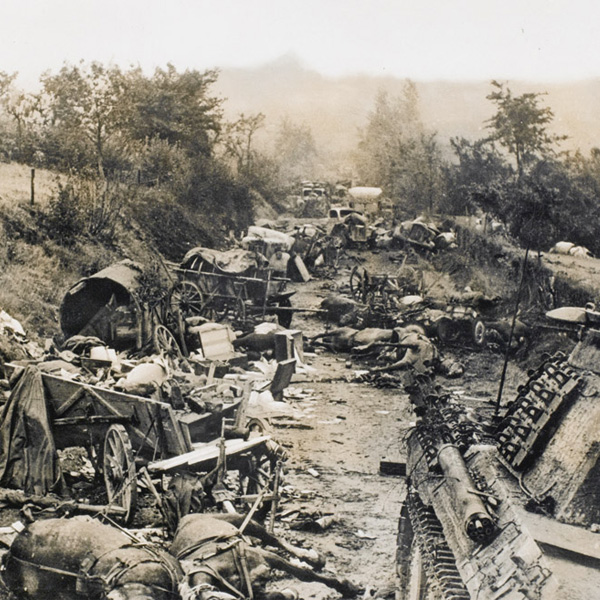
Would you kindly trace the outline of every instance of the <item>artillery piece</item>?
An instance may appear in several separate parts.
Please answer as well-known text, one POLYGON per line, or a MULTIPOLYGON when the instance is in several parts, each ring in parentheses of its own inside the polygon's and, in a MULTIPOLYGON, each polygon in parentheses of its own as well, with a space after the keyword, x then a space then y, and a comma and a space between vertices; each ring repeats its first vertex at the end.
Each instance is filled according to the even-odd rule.
POLYGON ((490 404, 468 406, 451 394, 440 392, 431 379, 422 379, 409 389, 418 419, 407 438, 408 491, 399 522, 397 565, 400 584, 399 599, 423 600, 526 599, 587 599, 595 597, 600 585, 600 485, 600 333, 590 322, 571 355, 546 356, 519 389, 515 397, 496 412, 490 404))

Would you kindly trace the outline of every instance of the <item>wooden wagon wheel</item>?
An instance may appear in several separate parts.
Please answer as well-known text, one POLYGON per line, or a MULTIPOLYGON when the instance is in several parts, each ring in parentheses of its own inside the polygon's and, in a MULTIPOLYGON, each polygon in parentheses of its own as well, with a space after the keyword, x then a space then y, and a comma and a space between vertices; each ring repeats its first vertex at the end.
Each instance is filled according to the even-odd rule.
POLYGON ((122 424, 113 424, 108 429, 104 440, 103 469, 105 485, 109 504, 121 507, 125 510, 122 520, 126 524, 130 524, 135 511, 137 500, 137 489, 136 472, 133 452, 128 433, 122 424))
POLYGON ((366 272, 363 268, 362 273, 358 266, 355 266, 352 271, 350 277, 350 287, 351 295, 357 300, 362 301, 364 296, 365 290, 365 286, 366 272))
POLYGON ((166 355, 166 357, 170 359, 181 358, 182 356, 179 346, 175 337, 171 331, 165 325, 156 325, 154 332, 154 340, 155 350, 159 353, 166 355))
MULTIPOLYGON (((265 444, 261 444, 247 453, 239 470, 239 482, 242 495, 249 495, 260 494, 264 488, 270 485, 277 458, 274 454, 265 444)), ((270 430, 269 426, 263 419, 252 418, 247 422, 248 435, 248 439, 250 439, 268 434, 270 430)))
POLYGON ((194 316, 205 316, 206 301, 203 293, 197 285, 190 281, 180 281, 174 285, 171 291, 169 301, 169 308, 175 315, 178 311, 184 318, 194 316))

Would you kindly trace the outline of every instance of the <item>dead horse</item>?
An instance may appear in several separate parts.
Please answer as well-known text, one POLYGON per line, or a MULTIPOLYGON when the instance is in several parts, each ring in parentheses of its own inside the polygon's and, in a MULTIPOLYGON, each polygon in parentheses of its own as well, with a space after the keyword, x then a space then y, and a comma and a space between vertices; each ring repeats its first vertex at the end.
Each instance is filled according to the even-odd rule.
POLYGON ((49 598, 61 600, 101 599, 112 600, 174 600, 180 598, 177 588, 183 576, 179 563, 171 555, 151 544, 139 543, 120 529, 104 524, 86 515, 72 518, 40 520, 31 524, 15 538, 4 560, 3 577, 7 585, 17 598, 32 600, 45 600, 49 598))
MULTIPOLYGON (((241 535, 238 528, 244 520, 244 515, 225 515, 191 514, 182 518, 176 531, 170 551, 180 562, 186 577, 180 588, 183 600, 205 600, 255 597, 254 583, 259 579, 264 580, 271 569, 283 571, 303 581, 322 583, 338 591, 345 597, 354 597, 360 589, 350 582, 316 572, 311 568, 294 564, 275 553, 250 544, 245 535, 256 538, 268 545, 281 548, 304 560, 310 560, 311 551, 297 548, 280 540, 251 520, 241 535)), ((277 592, 260 594, 266 600, 277 600, 281 595, 277 592)))

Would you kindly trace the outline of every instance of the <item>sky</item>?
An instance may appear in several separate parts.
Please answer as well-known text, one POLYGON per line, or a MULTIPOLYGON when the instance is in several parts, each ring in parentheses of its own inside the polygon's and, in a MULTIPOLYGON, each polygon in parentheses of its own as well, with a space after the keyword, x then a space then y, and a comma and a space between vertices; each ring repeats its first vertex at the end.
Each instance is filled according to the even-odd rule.
POLYGON ((261 66, 288 54, 296 57, 305 67, 333 77, 357 74, 390 75, 423 81, 440 80, 465 81, 498 79, 555 82, 600 77, 600 2, 596 0, 0 0, 0 71, 20 73, 18 81, 23 88, 35 87, 42 71, 56 72, 64 62, 93 61, 140 66, 149 73, 171 61, 179 70, 261 66))

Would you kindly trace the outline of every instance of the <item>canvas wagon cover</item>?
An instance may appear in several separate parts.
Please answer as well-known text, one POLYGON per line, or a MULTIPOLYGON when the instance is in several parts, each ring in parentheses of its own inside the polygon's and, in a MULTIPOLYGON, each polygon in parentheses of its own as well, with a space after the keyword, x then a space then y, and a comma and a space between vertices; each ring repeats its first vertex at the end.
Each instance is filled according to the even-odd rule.
POLYGON ((63 479, 49 419, 41 373, 35 366, 28 366, 21 375, 0 415, 0 485, 11 488, 23 489, 27 494, 44 495, 50 492, 61 492, 63 488, 63 479))
POLYGON ((189 251, 185 256, 181 264, 181 268, 188 269, 193 268, 198 259, 206 262, 214 266, 217 271, 225 274, 236 275, 245 275, 249 270, 258 268, 256 253, 241 249, 233 249, 226 251, 221 251, 202 247, 198 247, 189 251))
POLYGON ((70 288, 65 295, 60 310, 60 317, 61 327, 64 333, 69 336, 78 334, 87 323, 97 314, 99 310, 109 302, 113 296, 117 305, 127 305, 132 302, 136 302, 140 286, 139 277, 143 270, 141 265, 130 260, 123 260, 79 281, 70 288))

